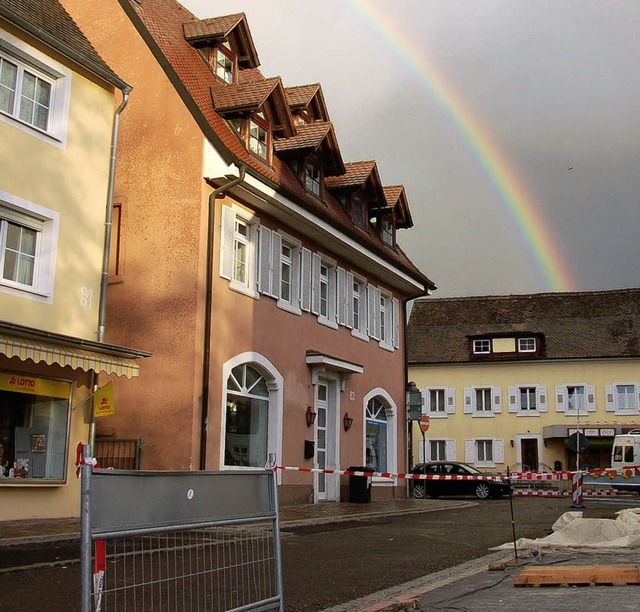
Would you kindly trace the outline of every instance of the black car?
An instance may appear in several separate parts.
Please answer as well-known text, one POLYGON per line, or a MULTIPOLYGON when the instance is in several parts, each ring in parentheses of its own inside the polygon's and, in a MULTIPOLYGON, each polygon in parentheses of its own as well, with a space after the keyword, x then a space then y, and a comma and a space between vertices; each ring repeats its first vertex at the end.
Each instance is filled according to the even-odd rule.
POLYGON ((510 484, 498 476, 482 472, 469 464, 453 462, 431 462, 417 465, 410 473, 415 474, 425 474, 441 477, 433 479, 416 479, 412 480, 413 497, 419 499, 425 498, 427 496, 434 498, 442 495, 446 496, 461 495, 474 495, 478 498, 483 499, 490 497, 498 498, 509 493, 510 484), (482 478, 471 478, 467 479, 457 478, 446 479, 445 476, 477 476, 482 478))

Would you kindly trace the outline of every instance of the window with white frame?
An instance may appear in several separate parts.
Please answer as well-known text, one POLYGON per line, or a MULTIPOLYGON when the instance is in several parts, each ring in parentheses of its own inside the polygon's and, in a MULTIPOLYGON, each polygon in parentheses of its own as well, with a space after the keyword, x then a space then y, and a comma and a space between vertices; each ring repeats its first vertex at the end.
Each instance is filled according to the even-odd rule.
POLYGON ((424 390, 423 394, 426 412, 431 416, 435 418, 444 417, 455 413, 455 390, 444 387, 429 387, 424 390))
POLYGON ((536 352, 536 339, 533 337, 529 337, 525 338, 518 338, 518 352, 536 352))
POLYGON ((0 119, 62 147, 66 139, 71 79, 71 72, 51 58, 4 31, 0 29, 0 119))
MULTIPOLYGON (((273 240, 272 251, 274 256, 272 285, 273 283, 273 291, 272 295, 278 299, 278 307, 300 315, 300 243, 294 239, 273 231, 273 240)), ((261 252, 260 259, 262 265, 264 258, 261 252)))
POLYGON ((502 412, 501 388, 486 386, 479 386, 477 387, 465 388, 464 393, 464 413, 478 416, 491 417, 498 413, 502 412))
POLYGON ((59 222, 59 214, 55 212, 7 193, 0 191, 0 290, 6 293, 48 301, 52 298, 59 222))
POLYGON ((256 284, 257 220, 248 212, 235 207, 222 206, 221 242, 221 262, 220 275, 230 280, 230 287, 253 297, 257 297, 256 284))
POLYGON ((480 437, 467 440, 465 440, 465 462, 482 467, 492 467, 498 464, 504 463, 504 440, 498 439, 491 437, 480 437))
POLYGON ((595 412, 596 408, 595 393, 594 387, 582 384, 569 384, 556 387, 556 412, 563 412, 567 415, 585 415, 590 412, 595 412))
POLYGON ((387 245, 392 246, 394 245, 394 225, 391 219, 385 217, 382 219, 381 230, 381 235, 382 239, 387 245))
POLYGON ((366 297, 367 287, 367 283, 361 278, 352 275, 352 290, 351 294, 353 318, 352 335, 364 340, 368 340, 367 329, 367 301, 366 297))
POLYGON ((320 254, 313 253, 313 312, 318 315, 318 321, 323 324, 337 328, 336 317, 336 267, 334 262, 324 258, 320 254))
POLYGON ((381 472, 387 471, 388 441, 388 422, 385 404, 378 398, 372 398, 367 402, 366 411, 366 427, 365 458, 366 466, 372 468, 376 471, 381 472))
POLYGON ((231 84, 234 82, 235 66, 235 55, 232 50, 229 42, 225 41, 223 44, 213 49, 209 60, 217 77, 226 84, 231 84))
POLYGON ((270 134, 269 126, 262 112, 252 117, 249 123, 249 127, 248 140, 249 150, 259 157, 266 161, 269 161, 270 134))
POLYGON ((473 341, 473 354, 487 354, 491 352, 491 339, 478 339, 473 341))
POLYGON ((605 389, 606 411, 613 412, 620 414, 637 414, 640 410, 640 383, 616 383, 612 385, 607 385, 605 389))
POLYGON ((419 440, 419 461, 429 462, 434 461, 456 461, 456 440, 427 438, 423 445, 423 440, 419 440), (426 455, 425 452, 425 445, 426 447, 426 455))
POLYGON ((543 412, 547 412, 547 398, 546 387, 537 385, 523 385, 516 387, 509 387, 508 391, 509 399, 509 412, 525 416, 536 416, 543 412))

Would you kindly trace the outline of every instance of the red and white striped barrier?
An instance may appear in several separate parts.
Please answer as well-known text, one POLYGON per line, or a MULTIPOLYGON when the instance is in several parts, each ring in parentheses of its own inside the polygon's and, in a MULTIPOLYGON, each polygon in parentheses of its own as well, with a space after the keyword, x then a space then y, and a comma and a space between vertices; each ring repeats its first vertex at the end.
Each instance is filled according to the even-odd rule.
POLYGON ((362 471, 333 469, 311 468, 283 466, 276 466, 275 469, 285 471, 294 471, 310 473, 332 474, 354 476, 379 477, 396 479, 427 480, 501 480, 501 476, 480 474, 476 475, 462 475, 414 474, 367 471, 362 471))

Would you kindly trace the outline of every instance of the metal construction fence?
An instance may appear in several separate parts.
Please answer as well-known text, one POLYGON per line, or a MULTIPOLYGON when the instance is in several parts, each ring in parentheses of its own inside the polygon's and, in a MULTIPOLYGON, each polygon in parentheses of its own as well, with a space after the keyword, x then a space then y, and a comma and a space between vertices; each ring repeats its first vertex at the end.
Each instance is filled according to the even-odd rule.
POLYGON ((94 469, 90 446, 84 446, 82 473, 81 542, 81 612, 106 611, 159 612, 273 610, 284 610, 277 488, 274 470, 207 472, 156 472, 94 469))

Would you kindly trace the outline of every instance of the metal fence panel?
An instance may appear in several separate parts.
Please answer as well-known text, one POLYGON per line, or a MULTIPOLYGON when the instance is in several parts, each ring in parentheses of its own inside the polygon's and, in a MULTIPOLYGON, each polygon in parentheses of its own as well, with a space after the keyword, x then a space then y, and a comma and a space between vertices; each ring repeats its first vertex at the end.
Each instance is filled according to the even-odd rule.
POLYGON ((86 465, 82 468, 82 569, 82 611, 202 611, 283 610, 280 537, 275 473, 273 469, 243 472, 156 472, 91 470, 89 452, 85 446, 86 465))

